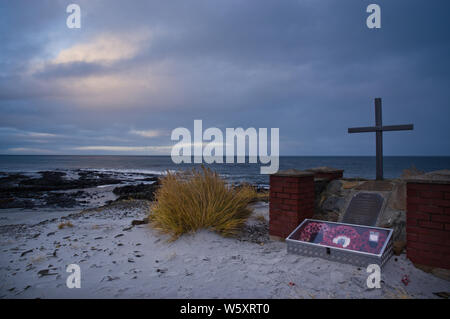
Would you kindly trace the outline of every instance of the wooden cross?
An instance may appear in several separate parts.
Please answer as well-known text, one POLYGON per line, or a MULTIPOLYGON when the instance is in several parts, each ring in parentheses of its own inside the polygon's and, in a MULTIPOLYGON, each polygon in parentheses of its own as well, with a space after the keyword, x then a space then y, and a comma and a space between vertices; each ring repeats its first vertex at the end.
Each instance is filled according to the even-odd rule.
POLYGON ((383 131, 392 131, 409 130, 413 130, 413 124, 400 125, 382 126, 382 105, 381 98, 375 98, 375 127, 363 127, 349 128, 347 133, 355 133, 376 132, 376 180, 383 180, 383 131))

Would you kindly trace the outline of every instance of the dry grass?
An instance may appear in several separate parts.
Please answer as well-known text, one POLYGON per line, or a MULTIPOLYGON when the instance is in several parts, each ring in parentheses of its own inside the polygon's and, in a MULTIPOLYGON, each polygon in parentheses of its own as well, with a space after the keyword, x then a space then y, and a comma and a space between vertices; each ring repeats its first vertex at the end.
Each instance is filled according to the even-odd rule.
POLYGON ((390 299, 413 299, 413 297, 404 289, 400 287, 398 289, 397 287, 394 291, 386 293, 386 297, 390 299))
POLYGON ((402 172, 401 178, 408 178, 424 174, 424 172, 420 170, 417 169, 414 164, 410 167, 411 168, 405 169, 402 172))
POLYGON ((68 227, 72 228, 74 226, 71 222, 67 222, 65 223, 63 222, 58 225, 58 229, 62 229, 66 227, 68 227))
POLYGON ((253 187, 245 186, 237 188, 229 187, 215 172, 203 167, 199 170, 193 170, 181 173, 168 173, 161 181, 161 187, 157 190, 149 219, 152 226, 166 233, 171 234, 173 241, 183 234, 195 232, 200 229, 210 229, 224 236, 234 235, 242 226, 251 213, 247 206, 257 196, 253 187))

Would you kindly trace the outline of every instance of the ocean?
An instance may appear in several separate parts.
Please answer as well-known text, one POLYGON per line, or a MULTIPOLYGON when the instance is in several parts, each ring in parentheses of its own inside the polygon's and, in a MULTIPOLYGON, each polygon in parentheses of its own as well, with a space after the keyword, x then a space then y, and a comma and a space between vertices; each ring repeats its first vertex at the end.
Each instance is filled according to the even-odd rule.
MULTIPOLYGON (((0 155, 0 172, 15 172, 30 173, 47 170, 73 171, 81 169, 86 170, 107 171, 137 174, 162 174, 168 170, 172 171, 190 169, 201 164, 174 164, 169 156, 75 156, 71 155, 57 156, 44 156, 0 155)), ((304 169, 322 166, 328 166, 344 170, 344 177, 358 177, 375 179, 375 157, 353 156, 281 156, 280 161, 280 169, 287 169, 291 168, 304 169)), ((426 172, 443 169, 450 169, 450 157, 439 157, 388 156, 384 157, 384 178, 395 178, 400 176, 403 170, 414 166, 418 169, 426 172)), ((230 182, 247 182, 255 184, 268 185, 269 176, 260 174, 260 164, 235 164, 218 164, 204 165, 213 169, 230 182)))

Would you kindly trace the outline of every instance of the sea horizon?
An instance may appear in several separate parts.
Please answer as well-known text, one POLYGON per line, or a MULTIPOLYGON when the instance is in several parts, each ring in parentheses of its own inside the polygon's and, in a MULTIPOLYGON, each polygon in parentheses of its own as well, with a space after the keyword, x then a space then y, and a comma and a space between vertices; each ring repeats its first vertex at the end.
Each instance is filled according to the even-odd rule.
MULTIPOLYGON (((190 163, 175 164, 169 155, 111 155, 0 155, 0 172, 13 172, 30 173, 48 170, 66 171, 83 170, 91 170, 162 175, 167 171, 186 170, 203 165, 216 171, 226 179, 235 182, 246 182, 268 185, 268 175, 260 174, 260 163, 248 163, 248 157, 245 158, 245 163, 228 163, 198 164, 190 163)), ((375 156, 315 156, 309 155, 303 156, 285 155, 280 157, 280 170, 293 168, 301 170, 316 167, 326 166, 344 170, 344 177, 351 178, 364 178, 371 179, 375 178, 375 156)), ((418 170, 426 172, 450 168, 450 156, 384 156, 384 172, 386 178, 399 178, 404 170, 414 167, 418 170)))

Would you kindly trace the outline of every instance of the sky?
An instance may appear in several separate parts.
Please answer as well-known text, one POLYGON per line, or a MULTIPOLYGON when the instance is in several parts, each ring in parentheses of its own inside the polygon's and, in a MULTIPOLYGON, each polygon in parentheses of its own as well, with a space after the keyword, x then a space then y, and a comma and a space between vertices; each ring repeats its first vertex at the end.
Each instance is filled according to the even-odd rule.
POLYGON ((0 0, 0 154, 75 154, 166 155, 175 143, 170 137, 172 130, 183 126, 193 131, 194 120, 203 119, 203 127, 234 128, 280 128, 280 155, 375 155, 375 133, 347 134, 348 127, 374 126, 374 98, 381 97, 383 101, 383 125, 414 123, 414 131, 388 132, 384 134, 384 155, 450 155, 450 18, 450 2, 446 0, 344 0, 298 0, 294 1, 244 0, 141 1, 107 0, 14 0, 0 0), (381 29, 370 29, 366 27, 367 5, 375 3, 381 7, 381 29), (66 7, 73 2, 81 7, 81 29, 68 29, 66 7))

